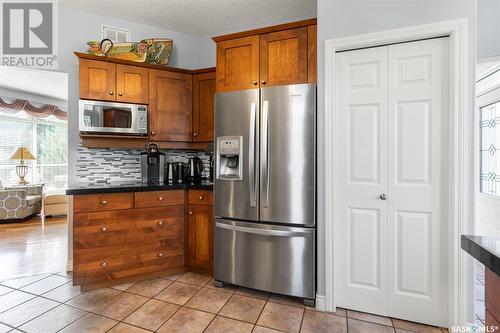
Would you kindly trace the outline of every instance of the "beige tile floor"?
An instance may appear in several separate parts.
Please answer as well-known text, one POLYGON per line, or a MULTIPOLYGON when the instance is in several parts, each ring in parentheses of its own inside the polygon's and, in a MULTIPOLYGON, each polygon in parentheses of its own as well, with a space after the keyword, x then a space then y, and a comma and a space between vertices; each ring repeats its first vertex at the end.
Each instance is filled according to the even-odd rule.
POLYGON ((157 332, 164 333, 194 333, 198 332, 217 333, 271 333, 275 332, 310 333, 397 333, 444 333, 444 329, 348 310, 339 309, 334 313, 321 312, 305 306, 298 300, 278 295, 232 286, 215 288, 210 277, 189 272, 181 275, 170 276, 119 285, 81 293, 79 288, 72 285, 70 274, 63 273, 38 275, 0 282, 0 333, 9 332, 50 333, 57 332, 80 333, 88 332, 135 333, 157 332))

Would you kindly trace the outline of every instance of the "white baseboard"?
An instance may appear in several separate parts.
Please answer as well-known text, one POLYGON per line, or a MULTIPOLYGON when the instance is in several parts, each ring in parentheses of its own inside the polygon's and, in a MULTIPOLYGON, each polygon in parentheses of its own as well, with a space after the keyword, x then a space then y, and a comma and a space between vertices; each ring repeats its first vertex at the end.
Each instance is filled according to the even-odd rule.
POLYGON ((73 263, 72 259, 70 262, 68 259, 66 266, 66 271, 73 271, 73 263))
POLYGON ((321 311, 326 311, 326 296, 324 295, 316 294, 316 309, 317 309, 321 311))

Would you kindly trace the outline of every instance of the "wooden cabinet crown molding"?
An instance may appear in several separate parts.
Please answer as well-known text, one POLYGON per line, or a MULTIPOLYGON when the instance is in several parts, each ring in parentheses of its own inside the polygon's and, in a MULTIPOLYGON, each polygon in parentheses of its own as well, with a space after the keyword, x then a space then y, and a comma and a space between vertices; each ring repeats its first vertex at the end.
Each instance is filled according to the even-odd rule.
POLYGON ((186 69, 174 67, 158 65, 136 62, 132 61, 113 58, 109 57, 99 56, 81 52, 73 52, 79 59, 83 59, 97 61, 107 63, 121 64, 126 65, 146 68, 173 72, 177 72, 189 74, 199 74, 211 72, 215 71, 215 67, 195 69, 186 69))
POLYGON ((317 24, 317 20, 318 19, 314 18, 293 22, 277 25, 266 27, 240 32, 234 33, 219 36, 211 37, 216 43, 227 40, 244 37, 263 34, 273 32, 308 26, 317 24))

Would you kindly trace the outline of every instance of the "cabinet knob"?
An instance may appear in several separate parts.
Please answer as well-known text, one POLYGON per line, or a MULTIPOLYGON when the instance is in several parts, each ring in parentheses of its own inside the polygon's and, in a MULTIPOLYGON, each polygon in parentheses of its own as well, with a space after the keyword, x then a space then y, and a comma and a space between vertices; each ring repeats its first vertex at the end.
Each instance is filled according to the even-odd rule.
POLYGON ((153 131, 151 131, 151 135, 154 136, 155 134, 155 132, 153 131))
POLYGON ((160 196, 158 199, 159 201, 163 201, 163 197, 160 196))
POLYGON ((199 196, 199 200, 203 200, 204 197, 201 195, 199 196))
POLYGON ((158 256, 159 257, 161 258, 165 255, 163 253, 159 253, 158 256))
POLYGON ((106 200, 102 200, 101 203, 103 205, 107 205, 107 201, 106 200))
POLYGON ((265 85, 267 83, 265 82, 267 81, 263 80, 262 79, 261 84, 265 85))
POLYGON ((158 225, 162 226, 163 224, 164 226, 164 221, 162 220, 161 219, 158 223, 158 225))
POLYGON ((107 228, 106 227, 102 227, 101 230, 103 232, 107 232, 107 228))
POLYGON ((189 215, 192 215, 194 213, 191 211, 189 211, 189 215))
POLYGON ((251 83, 253 83, 253 85, 257 85, 259 83, 255 80, 251 83))
POLYGON ((123 95, 122 92, 119 92, 118 95, 121 96, 123 95))
POLYGON ((197 133, 193 133, 193 136, 196 137, 197 137, 197 133))
POLYGON ((102 267, 106 267, 107 265, 107 263, 106 262, 102 262, 101 265, 102 267))
POLYGON ((109 95, 113 95, 115 93, 113 91, 109 91, 109 95))

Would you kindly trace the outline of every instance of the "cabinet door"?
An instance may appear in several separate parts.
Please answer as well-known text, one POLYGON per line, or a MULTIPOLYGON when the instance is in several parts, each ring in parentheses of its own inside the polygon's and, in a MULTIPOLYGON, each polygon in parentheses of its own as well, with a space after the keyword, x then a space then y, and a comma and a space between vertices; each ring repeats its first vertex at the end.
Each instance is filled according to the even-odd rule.
POLYGON ((212 206, 202 205, 189 205, 188 232, 188 266, 203 269, 212 270, 213 262, 213 217, 212 206))
POLYGON ((261 87, 266 86, 304 83, 308 82, 308 27, 302 27, 300 28, 292 29, 264 34, 260 36, 260 73, 261 87))
POLYGON ((115 101, 115 64, 101 61, 96 61, 81 59, 79 68, 80 70, 80 98, 89 99, 104 100, 115 101))
POLYGON ((148 104, 148 88, 149 80, 148 82, 149 71, 147 68, 117 64, 116 67, 116 100, 122 102, 126 102, 142 104, 148 104))
POLYGON ((308 83, 317 83, 317 25, 312 25, 308 27, 308 83))
POLYGON ((150 70, 149 77, 150 81, 149 88, 149 127, 150 131, 149 136, 150 140, 155 141, 192 141, 192 75, 188 74, 156 70, 150 70))
POLYGON ((228 40, 217 43, 217 92, 236 90, 249 89, 258 87, 259 73, 259 36, 251 36, 237 39, 228 40))
POLYGON ((193 76, 193 142, 208 142, 213 141, 214 127, 214 96, 216 87, 215 72, 210 73, 206 73, 193 76))

